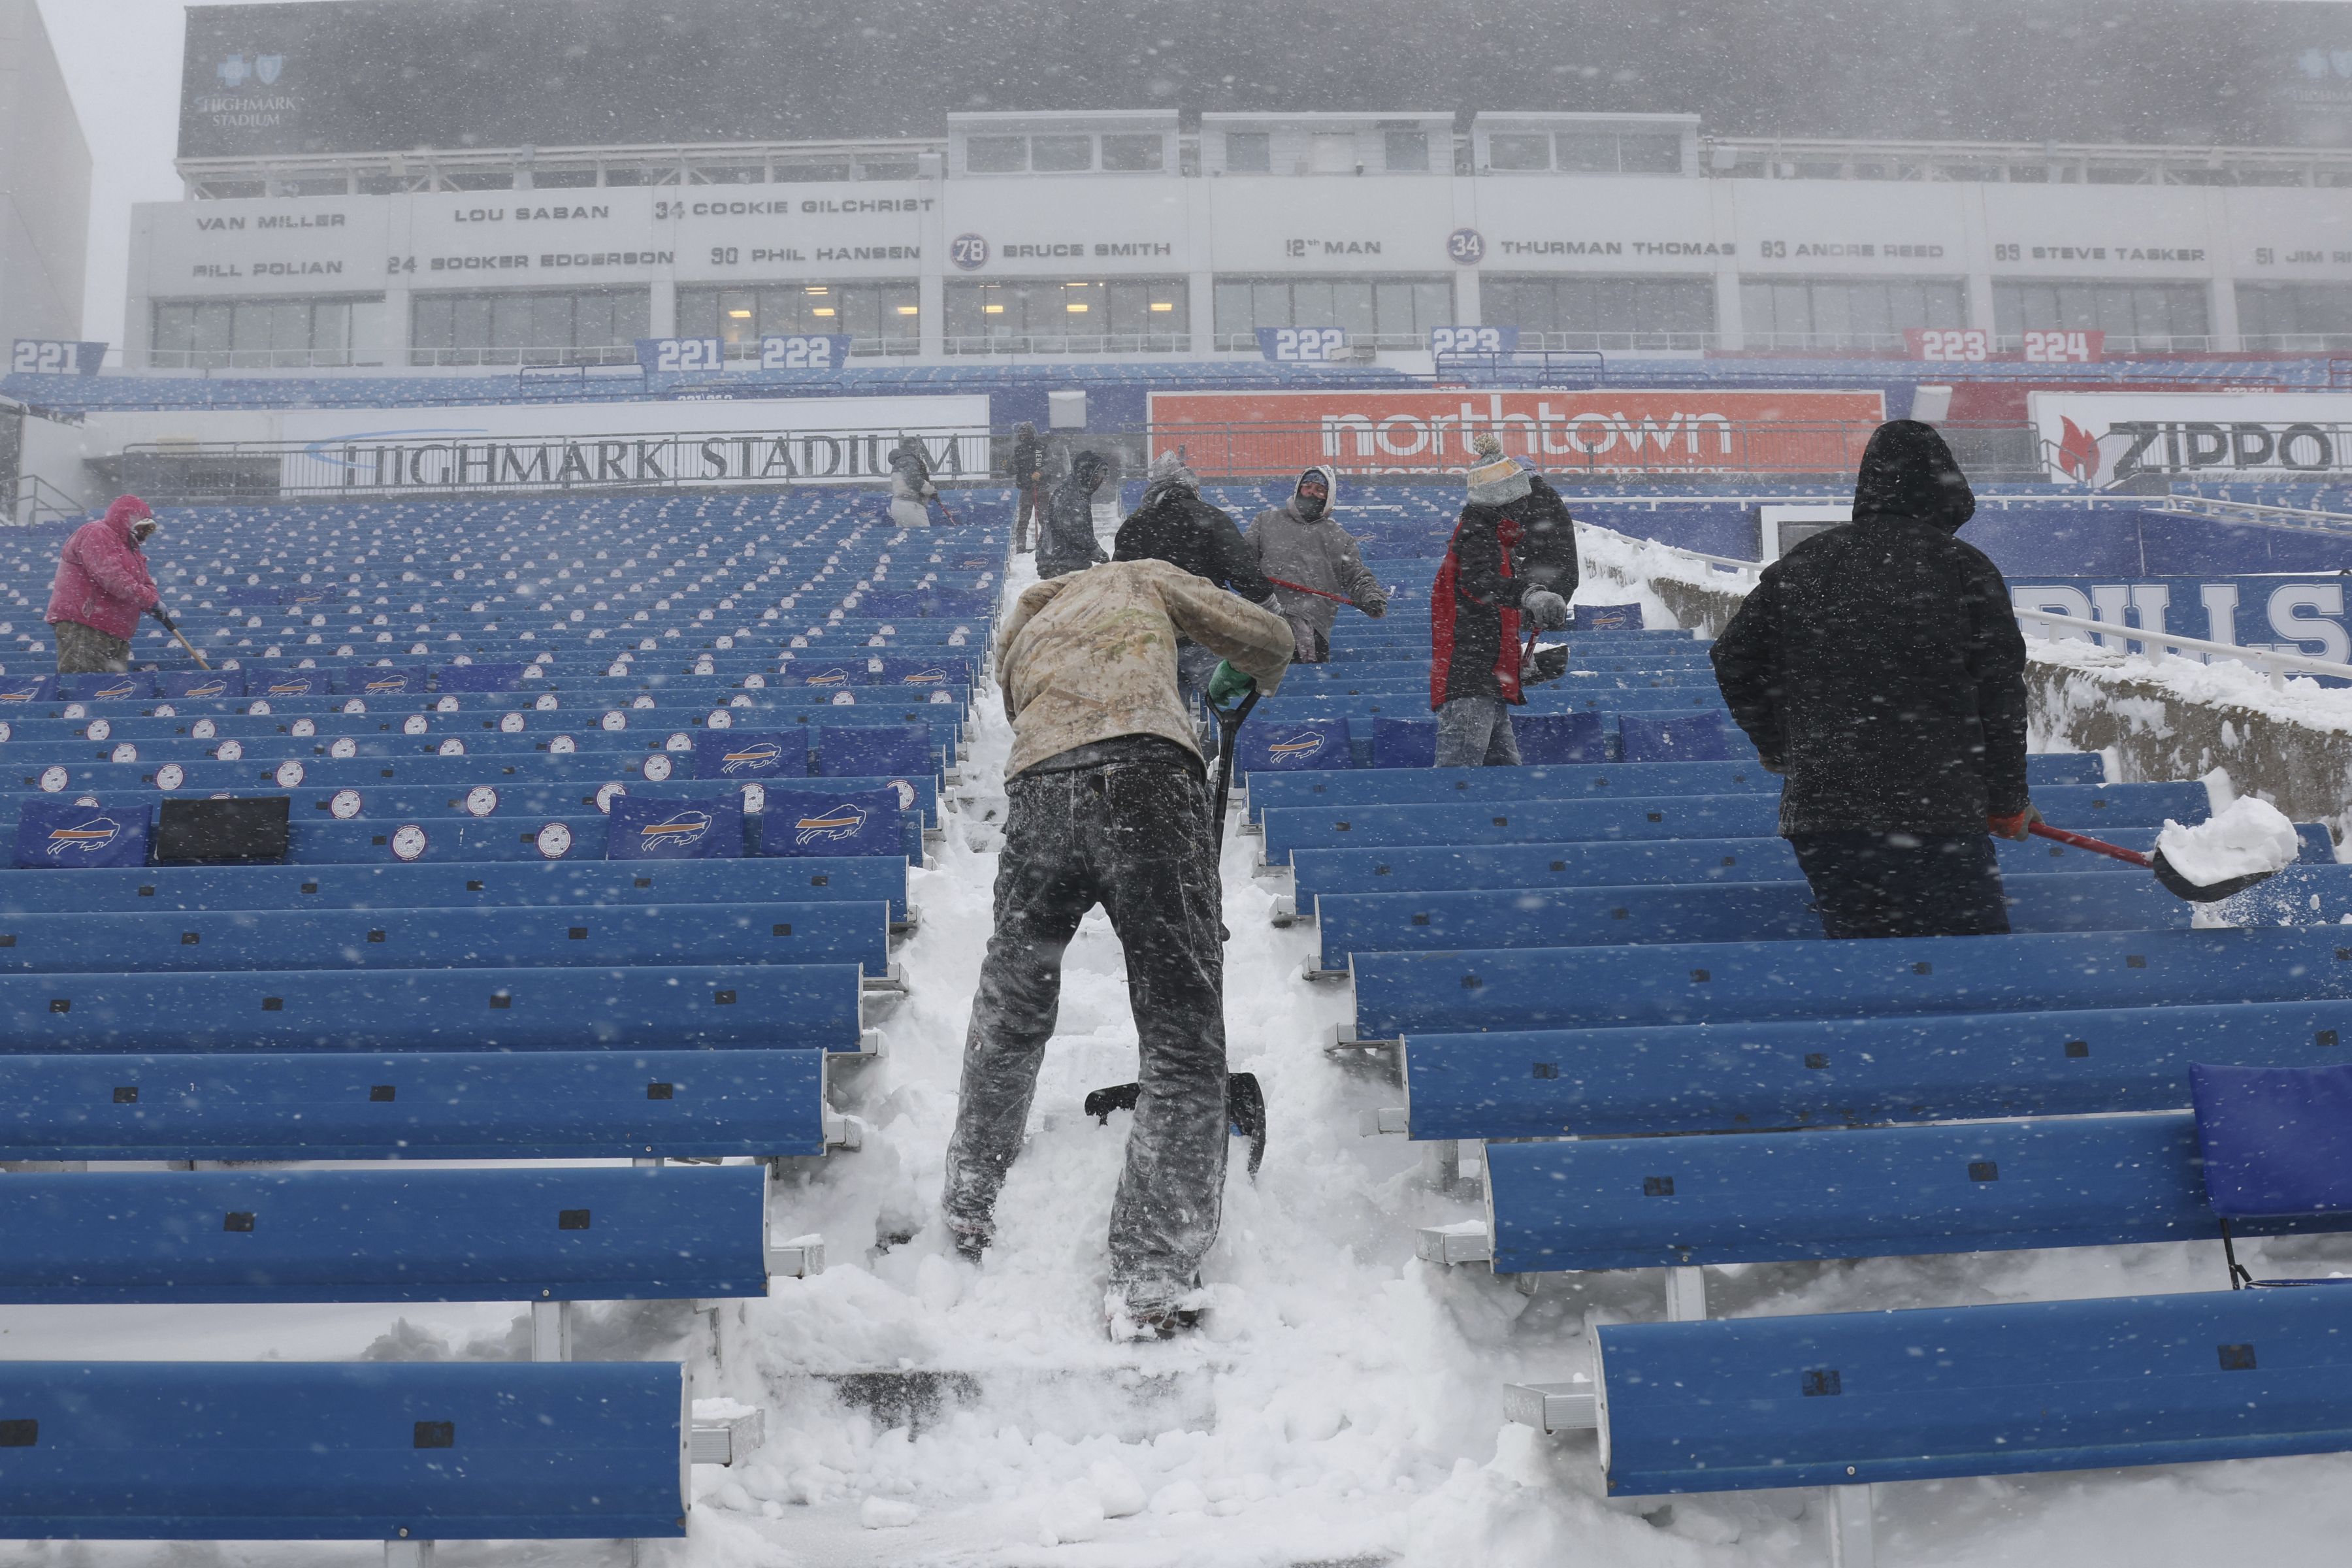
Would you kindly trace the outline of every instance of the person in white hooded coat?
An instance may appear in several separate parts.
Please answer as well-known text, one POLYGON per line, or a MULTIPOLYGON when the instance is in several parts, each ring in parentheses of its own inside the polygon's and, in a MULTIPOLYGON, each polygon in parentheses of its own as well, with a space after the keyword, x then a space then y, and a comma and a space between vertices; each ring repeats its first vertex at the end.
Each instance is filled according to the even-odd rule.
POLYGON ((1318 465, 1306 469, 1286 504, 1259 512, 1248 531, 1247 541, 1262 574, 1274 588, 1273 608, 1291 625, 1296 641, 1294 663, 1322 663, 1328 658, 1330 632, 1342 604, 1350 604, 1374 620, 1386 615, 1386 591, 1361 561, 1356 540, 1336 522, 1338 487, 1335 470, 1318 465))
POLYGON ((910 529, 927 526, 930 522, 927 502, 938 496, 920 442, 911 436, 903 437, 888 456, 891 468, 889 512, 896 526, 910 529))

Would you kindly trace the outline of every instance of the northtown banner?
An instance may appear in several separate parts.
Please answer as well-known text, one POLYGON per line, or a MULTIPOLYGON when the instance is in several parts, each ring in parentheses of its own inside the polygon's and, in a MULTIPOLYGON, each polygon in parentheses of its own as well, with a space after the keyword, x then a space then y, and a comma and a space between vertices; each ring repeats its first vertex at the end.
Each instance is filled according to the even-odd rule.
POLYGON ((1150 399, 1154 453, 1183 447, 1202 472, 1279 474, 1320 462, 1358 473, 1431 473, 1466 468, 1476 437, 1492 432, 1510 453, 1552 472, 1719 471, 1851 475, 1884 412, 1878 391, 1796 393, 1630 390, 1477 392, 1405 388, 1257 393, 1155 393, 1150 399))
POLYGON ((280 426, 287 443, 279 451, 281 493, 292 497, 467 491, 502 492, 873 481, 889 475, 888 454, 903 434, 919 438, 936 478, 984 477, 988 470, 988 402, 985 395, 809 400, 490 405, 365 414, 320 410, 287 413, 280 426))

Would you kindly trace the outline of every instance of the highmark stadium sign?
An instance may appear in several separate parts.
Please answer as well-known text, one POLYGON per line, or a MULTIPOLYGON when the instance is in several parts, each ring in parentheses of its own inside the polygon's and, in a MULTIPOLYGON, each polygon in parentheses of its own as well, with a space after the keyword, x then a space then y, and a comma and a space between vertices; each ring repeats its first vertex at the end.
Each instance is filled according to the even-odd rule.
POLYGON ((680 405, 638 403, 439 408, 414 411, 404 424, 341 411, 289 411, 281 422, 280 493, 289 497, 373 496, 405 493, 529 492, 873 482, 889 476, 888 454, 903 435, 920 440, 935 477, 986 476, 989 467, 988 404, 985 395, 691 404, 691 428, 678 428, 680 405))

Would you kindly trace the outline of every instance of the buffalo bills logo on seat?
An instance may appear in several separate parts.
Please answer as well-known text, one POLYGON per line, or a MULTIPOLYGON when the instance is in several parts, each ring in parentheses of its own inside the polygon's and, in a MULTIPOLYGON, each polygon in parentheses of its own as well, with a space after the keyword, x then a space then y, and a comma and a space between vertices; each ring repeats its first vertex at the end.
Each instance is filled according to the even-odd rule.
POLYGON ((807 686, 836 686, 849 683, 851 677, 847 671, 835 668, 804 677, 807 686))
POLYGON ((948 683, 949 677, 943 669, 934 667, 906 674, 901 677, 900 683, 909 685, 943 685, 948 683))
POLYGON ((746 771, 764 771, 777 766, 782 757, 782 748, 774 742, 760 742, 722 752, 720 770, 722 776, 746 771))
POLYGON ((408 678, 404 676, 374 679, 366 682, 362 689, 367 693, 395 693, 406 691, 409 682, 408 678))
POLYGON ((664 821, 646 824, 639 828, 641 845, 649 849, 660 846, 691 847, 699 842, 710 830, 714 820, 709 812, 690 808, 680 811, 664 821))
POLYGON ((0 702, 16 703, 24 703, 37 700, 39 689, 38 681, 26 684, 0 688, 0 702))
POLYGON ((132 696, 138 691, 137 684, 124 680, 96 689, 89 694, 93 699, 105 700, 117 700, 132 696))
POLYGON ((46 851, 52 859, 60 859, 69 854, 94 855, 111 846, 122 831, 121 825, 111 817, 100 816, 51 828, 46 851))
POLYGON ((1319 731, 1307 731, 1288 738, 1270 741, 1266 748, 1269 757, 1278 760, 1297 759, 1314 755, 1321 750, 1326 739, 1319 731))
POLYGON ((268 696, 285 696, 306 695, 310 693, 314 683, 309 679, 299 680, 289 680, 273 682, 266 689, 268 696))
POLYGON ((845 803, 833 808, 800 816, 795 823, 795 844, 804 846, 815 842, 837 842, 854 838, 865 828, 868 815, 863 808, 845 803))
POLYGON ((228 687, 225 680, 215 679, 191 685, 183 695, 191 698, 215 698, 225 696, 228 687))

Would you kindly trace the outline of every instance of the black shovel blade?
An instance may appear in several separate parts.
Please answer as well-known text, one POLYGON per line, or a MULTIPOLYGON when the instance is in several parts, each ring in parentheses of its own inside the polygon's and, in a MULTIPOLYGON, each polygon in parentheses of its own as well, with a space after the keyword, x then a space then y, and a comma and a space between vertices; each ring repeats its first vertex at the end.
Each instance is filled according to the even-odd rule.
POLYGON ((2186 901, 2206 903, 2221 901, 2267 879, 2276 872, 2260 872, 2228 879, 2210 884, 2200 884, 2188 879, 2158 849, 2151 857, 2151 867, 2157 880, 2168 893, 2186 901))

